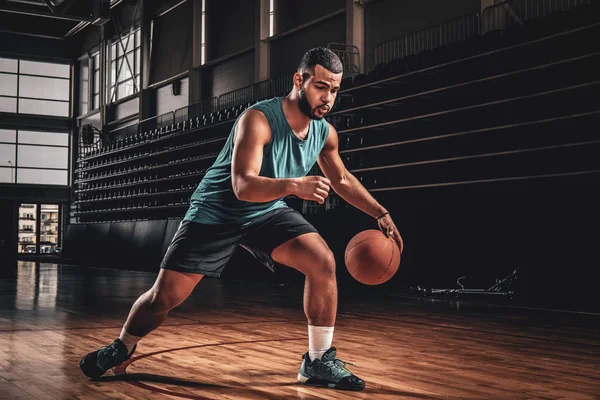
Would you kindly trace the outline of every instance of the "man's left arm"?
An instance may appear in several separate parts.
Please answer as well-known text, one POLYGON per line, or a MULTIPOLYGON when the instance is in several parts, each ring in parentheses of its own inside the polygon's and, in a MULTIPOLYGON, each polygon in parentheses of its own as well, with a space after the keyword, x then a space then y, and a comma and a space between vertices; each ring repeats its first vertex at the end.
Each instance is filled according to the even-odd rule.
POLYGON ((340 157, 338 143, 338 136, 337 132, 333 126, 329 123, 329 136, 318 158, 318 164, 325 175, 331 182, 332 189, 348 203, 361 210, 376 219, 384 214, 384 217, 378 219, 378 224, 381 230, 389 236, 394 237, 402 252, 403 246, 403 240, 388 211, 380 204, 373 197, 361 183, 347 170, 340 157))

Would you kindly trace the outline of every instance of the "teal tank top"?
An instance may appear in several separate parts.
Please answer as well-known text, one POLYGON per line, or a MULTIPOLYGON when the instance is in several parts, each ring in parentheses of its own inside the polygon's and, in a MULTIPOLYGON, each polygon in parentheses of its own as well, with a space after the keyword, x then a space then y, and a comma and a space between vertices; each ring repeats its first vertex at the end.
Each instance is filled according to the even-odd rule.
MULTIPOLYGON (((256 203, 241 201, 235 195, 232 188, 231 169, 234 131, 239 120, 239 116, 233 126, 226 142, 213 165, 209 168, 190 199, 190 205, 184 219, 203 224, 222 224, 231 223, 245 225, 269 211, 288 206, 282 198, 263 203, 256 203)), ((263 160, 259 176, 273 178, 294 178, 306 176, 314 165, 329 135, 329 126, 326 120, 311 120, 307 136, 304 140, 299 139, 292 131, 284 115, 281 96, 259 102, 249 108, 261 111, 266 117, 271 129, 271 140, 263 148, 263 160)))

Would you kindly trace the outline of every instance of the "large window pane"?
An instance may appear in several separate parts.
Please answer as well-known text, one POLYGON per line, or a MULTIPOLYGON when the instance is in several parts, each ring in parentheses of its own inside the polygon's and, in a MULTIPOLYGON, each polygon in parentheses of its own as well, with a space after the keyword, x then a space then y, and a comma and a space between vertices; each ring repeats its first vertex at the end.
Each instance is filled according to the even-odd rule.
POLYGON ((59 206, 56 204, 41 204, 39 229, 40 231, 40 253, 56 253, 56 246, 58 243, 59 217, 59 206))
POLYGON ((80 84, 79 107, 79 115, 87 114, 88 110, 88 101, 89 79, 89 73, 88 58, 80 61, 80 84))
POLYGON ((131 53, 126 56, 127 58, 127 62, 124 57, 119 59, 117 68, 121 68, 120 71, 119 75, 118 80, 119 83, 132 78, 132 76, 130 68, 134 68, 134 66, 133 61, 134 57, 133 53, 131 53), (120 66, 121 62, 124 65, 120 66))
POLYGON ((19 144, 42 144, 60 146, 69 146, 69 135, 65 133, 44 132, 30 131, 24 131, 20 130, 18 140, 19 138, 19 144))
POLYGON ((42 99, 62 100, 69 101, 69 80, 38 77, 26 76, 19 76, 19 97, 28 97, 42 99))
POLYGON ((0 166, 7 167, 16 167, 16 145, 12 144, 0 144, 0 166))
POLYGON ((123 36, 122 41, 122 45, 118 43, 118 38, 117 41, 117 45, 121 56, 123 53, 123 48, 126 48, 125 52, 131 52, 135 47, 135 38, 133 33, 129 39, 129 43, 128 41, 127 43, 128 35, 123 36))
POLYGON ((17 96, 17 75, 15 75, 0 73, 0 95, 9 96, 17 96))
POLYGON ((12 98, 0 97, 0 112, 3 112, 16 113, 17 109, 17 100, 16 98, 12 98))
POLYGON ((134 87, 133 82, 134 81, 130 80, 126 82, 119 84, 117 88, 117 99, 121 99, 130 95, 134 94, 134 87))
POLYGON ((67 171, 53 170, 27 169, 25 168, 18 168, 17 181, 20 184, 38 184, 61 185, 67 185, 68 179, 68 175, 67 171))
POLYGON ((57 168, 68 168, 68 148, 38 146, 18 145, 18 162, 17 167, 57 168))
POLYGON ((54 116, 69 117, 69 103, 65 102, 60 102, 48 100, 39 100, 19 99, 19 113, 31 114, 48 115, 54 116))
POLYGON ((100 68, 99 61, 99 53, 95 53, 94 55, 93 53, 91 60, 92 64, 93 65, 89 66, 95 70, 97 70, 100 68))
POLYGON ((0 58, 0 71, 5 72, 10 72, 17 73, 18 69, 18 61, 13 59, 0 58))
POLYGON ((116 61, 113 61, 111 64, 111 71, 110 80, 110 84, 114 86, 116 79, 117 65, 116 61))
POLYGON ((0 58, 0 112, 46 115, 65 117, 70 116, 70 66, 66 64, 57 64, 50 62, 40 62, 0 58), (65 103, 50 102, 37 100, 60 100, 65 103), (8 71, 13 73, 6 73, 8 71))
POLYGON ((93 76, 93 94, 98 94, 99 92, 100 79, 99 78, 99 70, 95 70, 93 76))
POLYGON ((15 169, 12 168, 0 167, 0 183, 15 183, 15 169))
POLYGON ((16 131, 14 130, 10 130, 0 129, 0 142, 3 142, 16 143, 16 131))
MULTIPOLYGON (((19 231, 18 235, 19 253, 36 253, 37 213, 37 204, 31 204, 21 203, 19 209, 19 231)), ((21 282, 28 281, 34 281, 29 279, 34 277, 30 274, 20 274, 24 270, 19 269, 19 277, 25 279, 21 282)), ((17 287, 17 293, 19 293, 21 289, 25 289, 17 287)), ((22 304, 26 296, 22 296, 21 302, 22 304)), ((27 304, 33 306, 33 300, 27 304)))
POLYGON ((70 66, 65 64, 59 64, 43 62, 39 62, 20 60, 20 73, 25 74, 59 77, 68 78, 70 77, 70 66))
POLYGON ((141 52, 139 48, 135 50, 135 54, 136 62, 134 69, 136 75, 140 73, 141 69, 141 52))

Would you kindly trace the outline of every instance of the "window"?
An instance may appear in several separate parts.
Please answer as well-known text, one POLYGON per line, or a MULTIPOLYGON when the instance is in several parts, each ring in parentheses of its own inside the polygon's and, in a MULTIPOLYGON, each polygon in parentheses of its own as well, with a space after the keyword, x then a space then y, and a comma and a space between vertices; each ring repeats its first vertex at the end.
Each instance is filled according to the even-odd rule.
POLYGON ((62 133, 15 130, 0 130, 0 183, 68 185, 69 136, 67 133, 62 133))
POLYGON ((88 103, 89 105, 89 60, 87 57, 79 61, 80 86, 79 95, 79 115, 84 115, 89 112, 88 103))
POLYGON ((269 17, 269 37, 273 36, 274 34, 274 0, 270 0, 269 17))
POLYGON ((205 13, 206 0, 202 0, 201 22, 202 27, 201 30, 201 64, 202 66, 205 62, 205 44, 206 20, 205 16, 206 12, 205 13))
POLYGON ((117 39, 111 44, 110 59, 110 89, 108 93, 108 103, 113 102, 138 92, 140 83, 141 59, 141 31, 138 27, 131 35, 124 35, 121 40, 117 39))
POLYGON ((45 62, 38 62, 16 59, 0 58, 0 112, 45 115, 64 117, 69 117, 70 101, 70 84, 71 70, 69 64, 64 64, 45 62))
POLYGON ((91 63, 90 68, 92 71, 92 83, 93 87, 92 98, 92 109, 94 110, 99 109, 100 103, 99 105, 100 91, 100 69, 99 56, 99 52, 95 52, 97 53, 93 54, 90 60, 91 63))
POLYGON ((100 87, 100 72, 99 51, 90 56, 85 55, 80 58, 79 65, 80 70, 79 101, 79 116, 84 115, 91 111, 99 109, 100 87))

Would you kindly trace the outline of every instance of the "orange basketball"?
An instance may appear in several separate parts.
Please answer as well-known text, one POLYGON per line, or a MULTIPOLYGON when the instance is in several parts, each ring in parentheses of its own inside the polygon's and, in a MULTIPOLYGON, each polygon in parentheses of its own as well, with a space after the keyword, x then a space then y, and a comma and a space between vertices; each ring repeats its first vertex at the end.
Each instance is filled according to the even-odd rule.
POLYGON ((364 284, 371 285, 376 285, 381 284, 387 281, 395 274, 399 267, 400 263, 400 251, 398 246, 393 238, 389 238, 379 230, 370 229, 361 232, 354 236, 347 245, 345 252, 345 264, 350 274, 358 281, 364 284))

